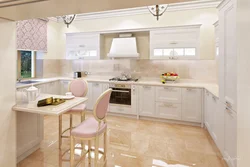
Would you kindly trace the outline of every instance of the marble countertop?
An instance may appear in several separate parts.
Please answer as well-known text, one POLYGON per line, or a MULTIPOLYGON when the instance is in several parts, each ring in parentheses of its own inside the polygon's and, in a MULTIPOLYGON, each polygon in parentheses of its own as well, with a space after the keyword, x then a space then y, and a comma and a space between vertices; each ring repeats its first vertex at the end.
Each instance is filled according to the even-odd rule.
POLYGON ((68 111, 72 108, 78 105, 87 101, 89 99, 87 98, 83 98, 75 97, 74 99, 68 100, 60 105, 54 106, 53 105, 41 107, 37 107, 37 102, 42 99, 44 99, 50 97, 60 98, 62 96, 57 95, 45 94, 41 94, 37 100, 38 101, 27 103, 23 103, 17 104, 11 108, 15 111, 19 111, 32 113, 48 115, 60 115, 68 111))
MULTIPOLYGON (((198 88, 204 88, 218 98, 219 96, 219 88, 217 84, 213 83, 208 83, 203 81, 183 80, 178 81, 180 82, 173 83, 169 83, 163 84, 161 83, 159 78, 142 78, 135 82, 118 82, 120 83, 118 84, 124 84, 143 85, 162 86, 175 87, 179 87, 198 88)), ((33 84, 34 85, 37 85, 52 82, 60 80, 65 81, 69 81, 73 80, 73 78, 67 77, 59 77, 57 78, 52 78, 34 79, 34 80, 39 82, 33 84)), ((109 81, 109 78, 113 78, 111 77, 86 77, 88 78, 83 78, 85 79, 89 82, 93 82, 112 83, 118 83, 114 81, 109 81)), ((22 88, 27 87, 32 85, 32 84, 19 84, 18 83, 17 88, 22 88)))

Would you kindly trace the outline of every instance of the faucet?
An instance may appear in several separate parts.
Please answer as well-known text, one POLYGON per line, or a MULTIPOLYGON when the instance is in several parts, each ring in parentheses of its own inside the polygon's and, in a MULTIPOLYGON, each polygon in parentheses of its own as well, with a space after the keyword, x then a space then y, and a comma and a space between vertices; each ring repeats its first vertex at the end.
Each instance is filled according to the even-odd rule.
POLYGON ((16 81, 21 82, 23 78, 23 77, 22 76, 16 79, 18 80, 16 81))

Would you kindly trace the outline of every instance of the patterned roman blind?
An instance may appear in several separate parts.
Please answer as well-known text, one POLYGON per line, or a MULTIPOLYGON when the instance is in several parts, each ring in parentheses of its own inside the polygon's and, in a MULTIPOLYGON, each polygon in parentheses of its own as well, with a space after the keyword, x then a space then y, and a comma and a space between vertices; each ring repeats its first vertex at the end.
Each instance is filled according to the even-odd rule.
POLYGON ((20 50, 31 50, 42 51, 46 52, 47 50, 47 20, 39 19, 31 19, 29 20, 18 21, 17 24, 17 49, 20 50))

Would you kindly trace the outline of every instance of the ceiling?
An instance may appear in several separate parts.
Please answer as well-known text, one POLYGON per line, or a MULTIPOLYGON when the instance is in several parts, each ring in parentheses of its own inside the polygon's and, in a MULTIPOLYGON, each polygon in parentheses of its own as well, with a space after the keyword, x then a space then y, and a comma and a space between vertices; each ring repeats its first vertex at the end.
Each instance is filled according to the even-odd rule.
MULTIPOLYGON (((67 14, 73 14, 86 13, 113 10, 131 8, 153 5, 158 4, 166 4, 184 2, 189 2, 193 0, 125 0, 127 1, 121 0, 0 0, 0 18, 2 18, 16 21, 17 20, 22 20, 34 18, 43 18, 48 17, 59 16, 67 14), (11 2, 6 1, 14 1, 10 3, 13 5, 5 5, 11 2)), ((203 2, 208 0, 197 0, 203 2)))

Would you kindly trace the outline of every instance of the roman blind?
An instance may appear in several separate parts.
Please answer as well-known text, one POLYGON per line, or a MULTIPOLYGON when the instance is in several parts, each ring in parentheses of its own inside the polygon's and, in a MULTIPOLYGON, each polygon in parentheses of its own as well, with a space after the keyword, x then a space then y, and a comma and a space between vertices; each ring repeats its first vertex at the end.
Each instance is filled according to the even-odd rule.
POLYGON ((31 50, 42 51, 46 52, 47 50, 47 23, 48 21, 44 19, 29 19, 31 20, 27 20, 19 21, 17 23, 17 49, 20 50, 31 50))

